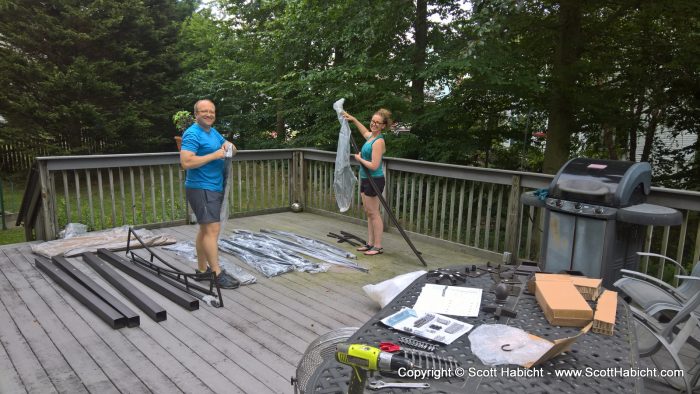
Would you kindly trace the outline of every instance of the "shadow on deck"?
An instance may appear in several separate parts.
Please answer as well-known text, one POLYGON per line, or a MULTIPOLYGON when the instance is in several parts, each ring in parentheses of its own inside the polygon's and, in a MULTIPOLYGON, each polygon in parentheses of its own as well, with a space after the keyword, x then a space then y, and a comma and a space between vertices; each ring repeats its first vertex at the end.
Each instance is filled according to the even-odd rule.
MULTIPOLYGON (((291 392, 290 379, 308 344, 320 335, 337 328, 361 325, 380 309, 364 295, 361 287, 408 272, 425 269, 398 234, 385 234, 385 254, 369 257, 359 255, 359 262, 370 269, 369 274, 334 266, 328 273, 314 274, 294 272, 269 279, 231 257, 234 261, 257 277, 256 284, 233 290, 223 290, 226 307, 219 309, 202 305, 198 311, 188 312, 142 285, 137 285, 167 310, 168 319, 157 324, 143 315, 139 327, 113 330, 35 268, 29 243, 0 247, 0 393, 26 392, 161 392, 278 393, 291 392)), ((227 231, 239 228, 258 231, 262 228, 290 231, 323 240, 330 240, 325 234, 342 230, 361 235, 367 233, 363 226, 313 214, 289 212, 229 220, 227 231)), ((449 265, 483 263, 483 259, 434 244, 413 240, 431 269, 449 265)), ((198 227, 188 225, 157 230, 183 241, 193 241, 198 227)), ((136 311, 134 306, 79 259, 70 259, 74 264, 136 311)), ((162 251, 173 262, 178 261, 183 270, 195 268, 178 256, 162 251)), ((349 244, 338 244, 350 251, 349 244)))

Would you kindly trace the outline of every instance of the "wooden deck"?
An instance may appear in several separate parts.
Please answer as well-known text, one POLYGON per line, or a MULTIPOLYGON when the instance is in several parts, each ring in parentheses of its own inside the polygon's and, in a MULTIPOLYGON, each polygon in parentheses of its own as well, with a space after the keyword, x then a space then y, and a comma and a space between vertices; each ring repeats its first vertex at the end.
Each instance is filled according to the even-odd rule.
MULTIPOLYGON (((399 235, 387 234, 384 255, 358 258, 360 263, 370 268, 368 273, 335 267, 327 273, 313 274, 294 272, 268 279, 230 256, 231 260, 257 277, 257 283, 234 290, 224 290, 225 308, 212 308, 202 304, 197 311, 189 312, 137 282, 137 286, 166 308, 169 318, 157 324, 141 313, 140 327, 113 330, 36 268, 28 243, 0 247, 0 393, 47 392, 83 393, 88 392, 110 393, 175 392, 208 393, 292 393, 290 380, 308 344, 320 335, 337 328, 361 325, 379 309, 361 290, 362 285, 383 281, 396 275, 424 268, 399 235)), ((262 228, 284 230, 325 240, 329 231, 338 232, 342 229, 359 235, 366 232, 362 226, 308 213, 281 213, 230 220, 226 229, 240 228, 258 231, 262 228)), ((454 264, 483 263, 483 259, 433 244, 413 240, 431 269, 454 264)), ((106 289, 137 311, 139 310, 79 259, 69 260, 106 289)), ((182 240, 193 241, 197 226, 181 226, 158 230, 182 240)), ((193 265, 168 252, 163 252, 184 269, 191 270, 193 265)))
MULTIPOLYGON (((294 272, 269 279, 250 269, 246 269, 257 277, 257 283, 234 290, 224 290, 225 308, 213 308, 203 305, 197 311, 189 312, 137 282, 137 286, 166 308, 169 318, 157 324, 141 313, 141 327, 113 330, 36 268, 29 244, 8 245, 0 249, 0 393, 31 392, 108 392, 279 393, 292 392, 290 380, 308 344, 322 334, 341 327, 360 326, 379 309, 363 293, 361 286, 424 268, 399 236, 387 234, 383 256, 359 257, 359 262, 371 269, 369 273, 334 267, 327 273, 313 274, 294 272)), ((307 213, 280 213, 228 221, 227 229, 241 228, 258 231, 262 228, 285 230, 326 240, 327 232, 344 230, 363 235, 366 230, 361 226, 307 213)), ((464 254, 415 241, 432 269, 443 265, 483 261, 464 254)), ((134 306, 79 259, 70 259, 76 266, 135 310, 134 306)), ((181 226, 159 230, 182 240, 193 241, 197 226, 181 226)), ((180 257, 164 252, 175 261, 184 261, 180 257)), ((181 263, 183 269, 192 269, 191 264, 181 263)), ((248 267, 232 257, 241 267, 248 267)))

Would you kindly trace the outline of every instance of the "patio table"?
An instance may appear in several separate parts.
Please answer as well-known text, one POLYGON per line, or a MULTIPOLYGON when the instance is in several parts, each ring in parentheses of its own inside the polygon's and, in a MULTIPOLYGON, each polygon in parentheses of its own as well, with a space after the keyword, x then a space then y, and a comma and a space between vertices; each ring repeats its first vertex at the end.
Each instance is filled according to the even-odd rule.
MULTIPOLYGON (((366 382, 380 379, 386 382, 428 382, 432 387, 424 389, 385 388, 378 392, 463 393, 517 392, 525 393, 643 393, 643 378, 639 375, 650 372, 639 368, 634 323, 626 303, 618 296, 618 302, 614 335, 610 336, 589 332, 579 337, 570 350, 532 368, 527 377, 528 369, 515 365, 486 366, 470 351, 469 332, 448 345, 440 345, 434 354, 445 357, 452 356, 466 372, 463 378, 453 377, 436 380, 413 380, 409 378, 400 378, 395 375, 374 373, 366 382), (556 374, 561 373, 582 373, 579 377, 561 377, 556 374)), ((580 328, 551 326, 547 321, 535 297, 525 292, 526 276, 518 276, 522 282, 515 306, 517 317, 496 319, 493 314, 480 311, 477 317, 452 317, 477 327, 483 324, 506 324, 551 341, 573 336, 580 332, 580 328)), ((388 327, 379 321, 405 307, 413 306, 424 284, 436 282, 425 275, 417 279, 385 307, 378 312, 351 337, 347 342, 366 344, 377 347, 380 342, 390 341, 396 343, 399 337, 411 335, 388 327)), ((306 386, 306 393, 347 393, 352 369, 329 357, 315 370, 306 386)), ((483 288, 481 306, 494 304, 495 294, 489 291, 495 283, 488 273, 479 277, 467 278, 467 282, 456 286, 483 288)), ((440 284, 451 284, 443 280, 440 284)), ((465 267, 451 267, 464 270, 465 267)))

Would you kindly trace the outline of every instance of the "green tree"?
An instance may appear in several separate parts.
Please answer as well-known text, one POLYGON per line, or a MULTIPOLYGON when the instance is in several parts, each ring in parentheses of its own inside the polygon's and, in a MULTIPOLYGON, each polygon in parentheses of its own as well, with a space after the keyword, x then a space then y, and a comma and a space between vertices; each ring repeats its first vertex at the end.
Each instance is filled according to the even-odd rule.
POLYGON ((0 112, 8 121, 3 131, 7 138, 22 138, 54 147, 57 152, 84 153, 91 150, 138 151, 157 149, 164 144, 166 131, 173 128, 169 120, 175 106, 169 100, 171 83, 180 72, 173 49, 180 22, 193 11, 193 1, 157 0, 129 0, 120 2, 63 0, 44 2, 31 0, 19 2, 10 0, 4 4, 0 17, 0 112))

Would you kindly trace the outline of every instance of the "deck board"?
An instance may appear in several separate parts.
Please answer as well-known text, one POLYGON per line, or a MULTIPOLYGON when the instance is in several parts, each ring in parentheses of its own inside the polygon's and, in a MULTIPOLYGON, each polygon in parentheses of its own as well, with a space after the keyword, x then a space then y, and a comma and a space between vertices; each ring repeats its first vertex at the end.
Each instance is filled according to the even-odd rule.
MULTIPOLYGON (((482 259, 453 249, 431 243, 414 242, 429 266, 422 266, 400 235, 385 234, 384 255, 369 257, 358 254, 358 262, 370 269, 369 273, 333 266, 328 272, 315 274, 292 272, 269 279, 228 254, 226 258, 256 276, 257 283, 232 290, 223 290, 224 308, 214 308, 203 305, 196 311, 187 311, 130 277, 124 276, 166 309, 168 314, 167 321, 155 323, 78 258, 69 259, 73 264, 142 316, 140 327, 114 330, 33 266, 34 258, 27 243, 0 247, 0 392, 67 392, 246 393, 292 393, 290 379, 310 342, 328 331, 349 326, 360 327, 380 308, 363 293, 362 286, 409 272, 459 264, 485 263, 482 259)), ((226 235, 236 228, 258 231, 262 228, 289 231, 334 243, 326 234, 342 229, 361 236, 366 235, 366 228, 333 218, 305 213, 280 213, 229 220, 226 235)), ((198 226, 187 225, 153 230, 173 236, 178 240, 193 242, 198 226)), ((168 251, 158 249, 160 253, 179 268, 190 272, 196 265, 168 251)), ((343 249, 355 251, 349 244, 335 244, 343 249)))
MULTIPOLYGON (((0 278, 0 299, 9 315, 9 319, 19 330, 31 348, 31 352, 39 361, 56 389, 61 392, 87 393, 86 383, 81 380, 77 372, 71 366, 65 358, 70 355, 63 354, 62 350, 69 354, 73 351, 81 352, 76 348, 70 349, 65 346, 58 348, 48 333, 55 333, 59 329, 45 318, 33 314, 29 307, 18 293, 18 291, 8 279, 12 264, 4 253, 0 266, 1 273, 0 278)), ((59 339, 70 341, 71 333, 64 333, 59 339)), ((93 369, 98 378, 104 375, 93 369)), ((41 305, 35 302, 32 307, 41 305)))

